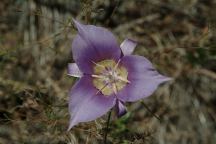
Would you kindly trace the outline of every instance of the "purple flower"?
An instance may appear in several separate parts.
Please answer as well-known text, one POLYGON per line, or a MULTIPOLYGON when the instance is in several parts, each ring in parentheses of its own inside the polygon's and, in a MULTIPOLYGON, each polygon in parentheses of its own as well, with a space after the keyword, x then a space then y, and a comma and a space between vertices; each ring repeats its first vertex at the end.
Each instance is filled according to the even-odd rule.
POLYGON ((75 63, 69 64, 68 75, 80 78, 70 91, 69 110, 71 116, 69 130, 75 125, 82 122, 92 121, 108 112, 112 107, 116 106, 118 115, 120 116, 126 113, 126 109, 124 105, 125 102, 133 102, 149 96, 155 91, 159 84, 160 84, 171 79, 158 73, 152 65, 151 62, 144 57, 135 55, 131 55, 136 45, 135 41, 128 39, 124 40, 122 44, 119 46, 113 34, 104 28, 91 25, 84 25, 74 20, 75 25, 78 30, 78 33, 74 39, 72 45, 72 52, 75 63))

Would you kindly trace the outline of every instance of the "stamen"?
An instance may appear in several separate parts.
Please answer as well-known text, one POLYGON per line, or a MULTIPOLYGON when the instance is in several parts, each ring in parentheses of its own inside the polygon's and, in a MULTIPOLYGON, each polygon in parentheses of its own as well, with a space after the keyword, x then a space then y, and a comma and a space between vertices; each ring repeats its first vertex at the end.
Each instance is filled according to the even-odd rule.
POLYGON ((122 59, 119 59, 114 68, 113 71, 116 71, 117 68, 121 60, 122 59))
POLYGON ((132 83, 130 81, 120 76, 117 76, 117 79, 127 83, 132 83))
POLYGON ((100 64, 94 62, 94 61, 90 61, 97 66, 101 67, 105 69, 106 69, 106 67, 100 64))
POLYGON ((94 78, 106 79, 105 78, 105 77, 101 75, 97 75, 93 74, 94 75, 90 75, 94 78))
POLYGON ((112 86, 114 94, 117 94, 117 88, 115 83, 112 83, 112 86))
POLYGON ((100 89, 96 92, 96 96, 99 92, 103 92, 101 91, 108 86, 108 83, 106 84, 100 89))

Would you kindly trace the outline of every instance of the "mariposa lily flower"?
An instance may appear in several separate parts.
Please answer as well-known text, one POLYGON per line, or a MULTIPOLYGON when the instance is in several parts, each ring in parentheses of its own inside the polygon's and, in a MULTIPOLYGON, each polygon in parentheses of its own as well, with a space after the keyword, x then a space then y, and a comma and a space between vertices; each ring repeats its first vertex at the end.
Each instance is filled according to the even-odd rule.
POLYGON ((70 121, 69 130, 75 125, 81 122, 86 122, 94 120, 108 112, 112 108, 116 106, 118 115, 120 116, 126 113, 126 107, 124 106, 125 102, 133 102, 142 99, 151 95, 161 83, 162 83, 171 79, 158 73, 152 65, 150 61, 143 56, 131 55, 137 43, 133 40, 127 39, 119 46, 113 34, 104 28, 91 25, 84 25, 74 20, 75 25, 78 30, 78 33, 74 39, 72 45, 72 52, 75 63, 69 63, 68 75, 80 78, 75 84, 70 91, 69 110, 71 116, 70 121))

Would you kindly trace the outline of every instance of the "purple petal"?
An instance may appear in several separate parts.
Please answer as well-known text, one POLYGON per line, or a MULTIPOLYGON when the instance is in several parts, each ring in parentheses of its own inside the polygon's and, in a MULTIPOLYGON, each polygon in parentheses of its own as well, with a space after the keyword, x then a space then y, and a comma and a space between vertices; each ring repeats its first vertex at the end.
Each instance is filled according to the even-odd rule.
POLYGON ((72 127, 80 122, 85 122, 89 121, 94 120, 99 117, 103 115, 107 112, 114 106, 115 102, 115 97, 113 96, 106 97, 101 94, 97 94, 96 96, 97 91, 96 88, 93 87, 92 82, 92 78, 88 76, 83 76, 75 85, 70 92, 69 108, 70 116, 71 114, 70 124, 68 129, 69 131, 72 127))
POLYGON ((120 47, 123 53, 123 55, 131 55, 133 52, 137 44, 138 43, 130 39, 126 39, 121 43, 120 47))
POLYGON ((69 63, 68 66, 68 75, 75 77, 82 77, 83 74, 82 73, 79 69, 76 63, 69 63))
POLYGON ((156 90, 159 85, 160 84, 166 81, 168 81, 172 79, 158 73, 152 65, 150 61, 145 58, 141 56, 136 56, 130 55, 132 56, 124 56, 121 61, 121 65, 123 65, 128 71, 128 80, 132 83, 127 84, 118 94, 118 98, 122 100, 123 101, 128 101, 133 102, 131 101, 136 101, 149 96, 156 90))
POLYGON ((117 112, 118 117, 120 117, 127 113, 127 109, 126 108, 122 102, 118 100, 116 100, 116 104, 117 112))
POLYGON ((108 31, 108 30, 101 27, 97 27, 92 25, 84 25, 74 20, 74 22, 78 30, 78 34, 73 41, 72 45, 72 49, 73 57, 78 66, 82 72, 90 74, 92 73, 92 65, 93 65, 92 61, 95 62, 101 61, 105 59, 112 59, 117 60, 120 58, 121 52, 120 47, 119 47, 115 38, 112 33, 108 31))

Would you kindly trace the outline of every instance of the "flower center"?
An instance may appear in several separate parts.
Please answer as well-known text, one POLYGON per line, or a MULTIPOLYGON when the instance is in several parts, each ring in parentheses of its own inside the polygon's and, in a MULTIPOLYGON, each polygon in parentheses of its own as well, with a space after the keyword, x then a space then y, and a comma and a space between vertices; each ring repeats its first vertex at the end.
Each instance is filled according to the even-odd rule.
POLYGON ((94 74, 92 75, 93 79, 93 84, 98 90, 99 93, 100 91, 103 95, 108 96, 114 93, 115 94, 126 86, 127 83, 131 83, 127 80, 128 73, 125 67, 121 66, 119 66, 119 62, 117 63, 113 60, 104 60, 97 63, 92 62, 95 64, 94 69, 94 74))

